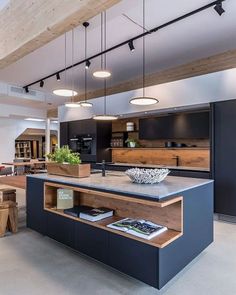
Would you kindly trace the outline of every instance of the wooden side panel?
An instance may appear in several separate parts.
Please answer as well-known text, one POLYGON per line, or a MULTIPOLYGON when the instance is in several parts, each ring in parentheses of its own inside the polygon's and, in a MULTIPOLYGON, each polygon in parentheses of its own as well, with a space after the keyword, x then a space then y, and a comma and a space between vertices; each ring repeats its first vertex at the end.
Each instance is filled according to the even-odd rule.
POLYGON ((120 148, 121 149, 112 149, 112 161, 115 162, 126 163, 151 164, 155 164, 176 166, 176 157, 179 156, 179 166, 196 167, 209 168, 210 162, 210 150, 206 149, 151 149, 135 148, 137 149, 128 148, 124 149, 120 148))

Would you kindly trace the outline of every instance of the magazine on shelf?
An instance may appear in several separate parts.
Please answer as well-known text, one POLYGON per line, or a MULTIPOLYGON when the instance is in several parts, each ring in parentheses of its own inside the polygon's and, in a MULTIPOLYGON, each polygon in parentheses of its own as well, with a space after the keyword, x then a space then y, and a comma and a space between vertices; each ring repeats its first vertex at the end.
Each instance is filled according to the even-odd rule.
POLYGON ((80 213, 80 218, 83 219, 94 222, 97 221, 113 216, 113 210, 108 208, 102 207, 98 207, 100 208, 93 208, 90 210, 85 211, 80 213))
POLYGON ((81 212, 87 211, 93 209, 93 207, 81 205, 79 206, 75 206, 71 208, 65 209, 64 208, 64 213, 70 215, 74 217, 79 217, 81 212))
POLYGON ((167 230, 167 227, 157 224, 147 220, 139 219, 126 218, 119 221, 107 225, 107 227, 122 231, 135 236, 145 239, 149 240, 162 233, 167 230))

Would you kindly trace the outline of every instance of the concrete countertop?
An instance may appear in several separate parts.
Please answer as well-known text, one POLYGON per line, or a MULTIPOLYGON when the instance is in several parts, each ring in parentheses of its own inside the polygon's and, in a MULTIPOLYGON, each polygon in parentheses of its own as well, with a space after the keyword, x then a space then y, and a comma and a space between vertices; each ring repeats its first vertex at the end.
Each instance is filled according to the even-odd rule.
POLYGON ((171 169, 176 170, 182 170, 195 171, 208 172, 210 171, 209 168, 201 167, 196 167, 180 166, 162 165, 149 164, 133 163, 126 163, 117 162, 108 164, 106 165, 110 166, 108 165, 117 166, 121 166, 126 167, 124 166, 131 167, 148 168, 167 168, 171 170, 171 169))
POLYGON ((181 192, 211 183, 214 180, 205 179, 191 178, 179 177, 167 176, 165 180, 158 184, 138 184, 132 183, 128 177, 122 172, 108 171, 106 177, 102 177, 100 173, 98 174, 93 174, 89 177, 85 178, 75 178, 58 176, 54 175, 42 174, 29 175, 26 177, 32 178, 36 178, 48 181, 56 182, 68 185, 77 186, 83 188, 107 192, 120 194, 138 198, 147 199, 151 200, 158 201, 169 196, 181 193, 181 192))

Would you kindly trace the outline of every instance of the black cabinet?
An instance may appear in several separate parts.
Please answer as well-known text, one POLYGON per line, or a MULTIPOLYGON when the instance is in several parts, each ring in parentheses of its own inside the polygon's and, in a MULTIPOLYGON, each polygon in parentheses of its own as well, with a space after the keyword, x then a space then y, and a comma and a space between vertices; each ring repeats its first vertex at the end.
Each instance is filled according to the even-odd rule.
POLYGON ((130 239, 114 234, 110 233, 109 240, 109 264, 113 267, 123 272, 144 282, 157 288, 158 274, 158 248, 130 239), (149 262, 152 261, 152 263, 149 262))
POLYGON ((108 237, 109 233, 108 232, 103 230, 83 223, 77 222, 76 221, 75 228, 75 249, 102 262, 107 263, 108 263, 108 237))
POLYGON ((139 120, 139 139, 147 140, 166 139, 166 140, 173 139, 198 139, 202 138, 209 139, 210 121, 209 110, 206 111, 197 112, 191 113, 187 113, 173 114, 159 117, 145 118, 139 120))
POLYGON ((87 162, 102 162, 103 159, 107 162, 111 162, 111 152, 110 148, 112 131, 112 122, 99 122, 95 120, 91 119, 87 119, 85 120, 81 120, 66 122, 60 124, 61 141, 61 145, 69 145, 72 150, 80 152, 82 161, 87 162), (79 149, 78 142, 84 137, 88 136, 93 138, 91 142, 90 141, 91 148, 90 152, 86 151, 80 151, 76 149, 79 149))
POLYGON ((236 163, 236 159, 235 155, 236 151, 236 139, 235 135, 236 117, 236 100, 229 100, 231 101, 226 101, 214 103, 213 107, 214 111, 214 154, 214 171, 213 169, 215 184, 215 212, 217 213, 229 215, 236 216, 236 183, 235 179, 236 163))
POLYGON ((68 145, 68 143, 69 129, 68 122, 63 122, 61 123, 60 124, 60 146, 68 145))
POLYGON ((30 178, 30 181, 27 181, 26 197, 27 215, 27 227, 28 227, 44 235, 46 234, 46 214, 43 207, 44 201, 44 187, 43 185, 44 181, 36 178, 30 178))
POLYGON ((54 213, 46 212, 47 228, 47 236, 70 247, 74 248, 75 242, 75 238, 74 240, 75 234, 75 221, 66 217, 61 216, 54 213))

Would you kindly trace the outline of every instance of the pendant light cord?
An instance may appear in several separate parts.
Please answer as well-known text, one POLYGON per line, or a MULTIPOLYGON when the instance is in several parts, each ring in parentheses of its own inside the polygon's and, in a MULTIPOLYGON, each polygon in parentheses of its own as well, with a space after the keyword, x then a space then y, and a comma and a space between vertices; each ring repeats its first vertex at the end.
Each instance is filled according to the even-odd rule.
POLYGON ((64 59, 65 63, 65 86, 66 88, 67 80, 67 35, 66 34, 68 33, 65 33, 65 37, 64 41, 65 41, 64 47, 65 57, 65 61, 64 59))
POLYGON ((74 29, 72 29, 72 99, 71 99, 73 103, 74 101, 74 88, 75 84, 74 71, 74 29))
MULTIPOLYGON (((107 92, 106 94, 107 90, 107 83, 105 78, 104 80, 104 113, 106 116, 107 110, 106 98, 107 92)), ((106 50, 106 11, 104 11, 104 50, 106 50)), ((104 68, 106 71, 106 52, 104 55, 104 68)))
MULTIPOLYGON (((143 37, 143 45, 142 43, 143 47, 143 70, 142 68, 143 72, 143 97, 145 97, 145 53, 146 55, 145 48, 145 34, 143 37)), ((143 0, 143 33, 145 33, 145 0, 143 0)))
MULTIPOLYGON (((87 70, 85 66, 85 102, 87 102, 87 70)), ((85 25, 85 61, 87 58, 87 28, 85 25)))

